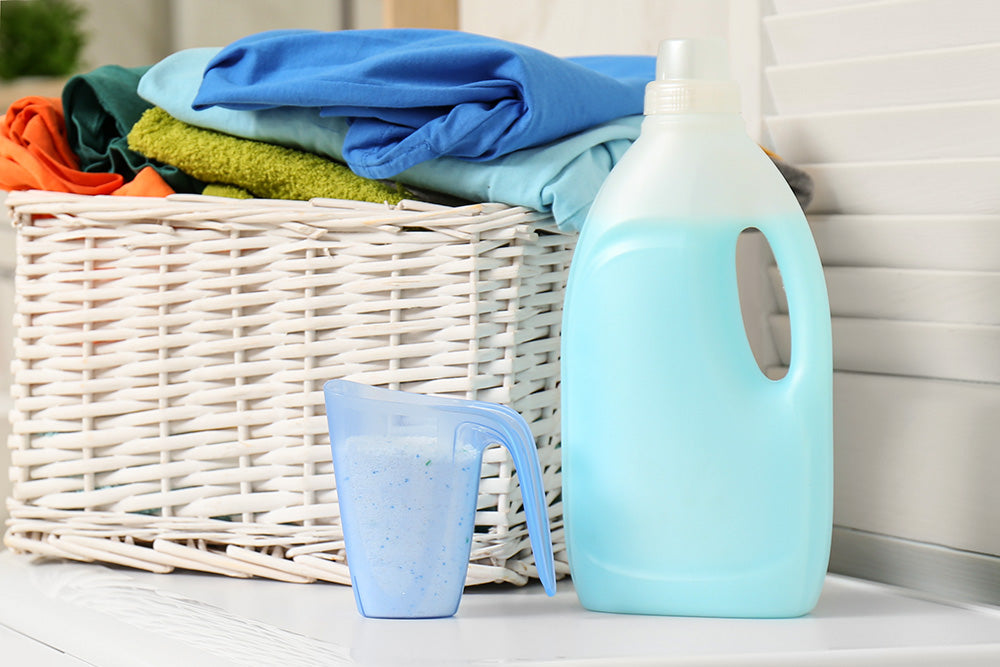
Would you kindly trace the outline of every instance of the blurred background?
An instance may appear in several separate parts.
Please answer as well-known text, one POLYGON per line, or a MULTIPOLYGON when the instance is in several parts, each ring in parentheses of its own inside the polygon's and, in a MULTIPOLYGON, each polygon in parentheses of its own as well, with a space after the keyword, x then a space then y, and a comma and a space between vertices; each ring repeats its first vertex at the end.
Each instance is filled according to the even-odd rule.
MULTIPOLYGON (((147 66, 176 51, 194 46, 222 46, 250 33, 279 28, 337 29, 391 27, 456 28, 527 44, 561 56, 596 54, 654 54, 660 40, 676 37, 724 37, 729 40, 732 72, 740 85, 744 119, 750 136, 810 173, 817 192, 807 212, 826 272, 834 327, 835 507, 831 570, 968 599, 1000 604, 1000 451, 996 437, 1000 422, 1000 187, 1000 78, 1000 4, 994 0, 615 0, 274 0, 72 0, 82 12, 79 29, 85 37, 76 72, 108 64, 147 66)), ((780 277, 760 242, 745 266, 757 321, 748 324, 748 335, 765 343, 764 365, 786 364, 791 350, 780 277)), ((9 411, 15 237, 0 204, 0 413, 9 411)), ((66 77, 23 77, 0 81, 0 107, 28 93, 59 94, 66 77)), ((24 0, 0 0, 0 33, 6 8, 24 0)), ((11 490, 6 475, 0 475, 0 498, 11 490)), ((0 471, 7 467, 8 451, 0 446, 0 471)))
MULTIPOLYGON (((738 79, 745 81, 744 108, 759 119, 759 3, 728 0, 620 0, 613 5, 599 0, 523 0, 502 6, 485 0, 141 0, 59 0, 79 7, 83 13, 80 25, 85 40, 77 70, 85 71, 110 63, 129 67, 153 64, 174 51, 199 46, 222 46, 248 34, 265 30, 289 28, 308 28, 322 30, 412 27, 459 29, 527 44, 561 56, 597 54, 655 54, 659 40, 672 37, 727 36, 739 58, 734 57, 738 79)), ((22 92, 6 82, 7 92, 0 101, 5 109, 11 94, 22 92)), ((20 3, 25 0, 0 0, 0 8, 20 3)), ((33 81, 33 90, 38 90, 39 82, 33 81)))

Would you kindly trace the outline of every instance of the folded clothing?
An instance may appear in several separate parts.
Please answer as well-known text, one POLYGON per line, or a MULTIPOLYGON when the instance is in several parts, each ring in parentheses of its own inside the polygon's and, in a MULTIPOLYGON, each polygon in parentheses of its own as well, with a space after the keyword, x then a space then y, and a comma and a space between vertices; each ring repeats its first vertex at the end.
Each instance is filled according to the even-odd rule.
POLYGON ((406 192, 354 174, 347 167, 317 155, 282 146, 240 138, 193 126, 174 118, 161 108, 153 107, 145 112, 128 135, 129 148, 145 156, 173 165, 204 182, 237 186, 258 197, 305 200, 317 197, 397 203, 406 197, 406 192))
MULTIPOLYGON (((616 119, 539 147, 521 150, 489 161, 471 162, 454 158, 439 158, 413 166, 395 177, 400 183, 449 194, 472 201, 493 201, 550 213, 560 228, 568 231, 580 229, 596 193, 614 165, 638 136, 643 116, 636 115, 616 119)), ((237 136, 289 146, 342 160, 344 140, 349 124, 343 118, 321 116, 317 108, 283 107, 242 111, 218 107, 196 110, 192 107, 203 71, 221 49, 213 47, 184 50, 174 53, 152 67, 141 79, 138 90, 140 96, 187 123, 237 136)), ((786 172, 796 196, 807 201, 811 186, 808 175, 792 166, 775 160, 786 172)))
POLYGON ((18 100, 9 107, 0 124, 0 189, 9 190, 39 189, 89 195, 124 194, 139 196, 165 196, 175 192, 153 169, 147 168, 141 170, 129 184, 121 174, 81 171, 75 154, 67 141, 61 99, 30 96, 18 100))
MULTIPOLYGON (((454 158, 439 158, 419 164, 399 174, 395 179, 404 184, 448 194, 472 201, 493 201, 550 213, 561 229, 574 230, 582 225, 596 192, 614 164, 637 137, 643 116, 619 118, 540 147, 518 151, 490 161, 472 162, 454 158)), ((137 92, 146 100, 165 109, 170 115, 189 124, 237 136, 297 148, 341 161, 348 123, 344 118, 321 116, 317 108, 282 107, 245 111, 214 107, 198 110, 192 108, 203 71, 220 49, 209 47, 178 51, 156 64, 141 79, 137 92)))
POLYGON ((154 162, 128 148, 126 136, 145 110, 153 106, 137 95, 138 82, 150 67, 127 68, 116 65, 108 65, 71 78, 63 88, 62 101, 69 146, 77 156, 80 170, 88 172, 112 172, 130 179, 147 167, 153 167, 171 187, 180 192, 200 192, 203 184, 172 166, 154 162))
POLYGON ((765 149, 765 151, 768 155, 788 184, 801 207, 804 211, 812 200, 814 192, 814 184, 811 176, 805 171, 785 161, 780 157, 765 149))
POLYGON ((529 47, 479 35, 447 30, 386 29, 327 32, 282 29, 248 36, 222 49, 208 64, 193 105, 196 110, 217 106, 240 110, 257 110, 283 106, 316 108, 320 116, 341 116, 351 119, 343 142, 343 158, 355 173, 372 178, 388 178, 430 159, 447 156, 476 161, 495 159, 521 149, 539 146, 620 117, 642 113, 644 85, 655 77, 655 58, 643 56, 590 57, 574 62, 529 47))

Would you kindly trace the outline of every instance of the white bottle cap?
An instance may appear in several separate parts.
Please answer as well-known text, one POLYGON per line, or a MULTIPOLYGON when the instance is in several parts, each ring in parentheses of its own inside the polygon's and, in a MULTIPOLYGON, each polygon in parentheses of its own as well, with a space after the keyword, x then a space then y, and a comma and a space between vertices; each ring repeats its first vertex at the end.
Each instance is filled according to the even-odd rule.
POLYGON ((676 113, 738 113, 740 109, 739 88, 730 75, 726 40, 713 38, 668 40, 660 44, 657 58, 656 79, 647 85, 645 96, 645 114, 676 113))

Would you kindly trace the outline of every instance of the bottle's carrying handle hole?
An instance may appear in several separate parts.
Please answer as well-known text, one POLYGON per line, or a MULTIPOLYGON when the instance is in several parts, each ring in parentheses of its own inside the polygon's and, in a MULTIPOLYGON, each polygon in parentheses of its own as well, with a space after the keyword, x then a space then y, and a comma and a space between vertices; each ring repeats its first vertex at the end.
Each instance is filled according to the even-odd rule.
POLYGON ((770 380, 779 380, 786 376, 792 341, 787 306, 781 275, 770 244, 763 232, 758 227, 747 227, 740 233, 737 241, 735 257, 738 292, 744 330, 751 351, 760 371, 770 380))

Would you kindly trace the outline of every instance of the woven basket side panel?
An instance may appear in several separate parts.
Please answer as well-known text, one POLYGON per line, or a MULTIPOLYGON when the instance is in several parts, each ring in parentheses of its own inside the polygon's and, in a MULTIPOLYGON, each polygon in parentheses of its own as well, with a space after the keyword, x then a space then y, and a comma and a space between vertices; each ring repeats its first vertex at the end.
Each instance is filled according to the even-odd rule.
POLYGON ((518 378, 513 402, 536 429, 540 460, 546 492, 557 573, 569 575, 569 568, 564 535, 561 495, 561 396, 559 391, 561 330, 564 296, 576 237, 559 234, 541 235, 538 242, 532 246, 535 250, 528 266, 540 268, 538 287, 530 299, 526 299, 525 307, 535 309, 530 317, 523 317, 519 333, 527 342, 518 344, 526 353, 522 356, 527 360, 524 371, 515 371, 518 378), (526 392, 523 398, 519 391, 526 392))
MULTIPOLYGON (((253 560, 252 549, 276 558, 343 563, 344 555, 322 395, 324 380, 341 377, 381 386, 507 402, 526 415, 536 436, 552 502, 558 495, 557 324, 566 261, 565 244, 533 244, 508 231, 488 232, 467 240, 442 231, 363 229, 315 238, 260 227, 184 226, 153 220, 98 225, 80 216, 26 219, 19 227, 12 462, 14 480, 10 527, 5 540, 12 548, 97 560, 85 539, 112 539, 121 562, 155 549, 163 566, 192 566, 171 544, 253 560)), ((525 573, 523 513, 507 454, 501 450, 486 453, 473 556, 472 580, 522 580, 525 573)))
MULTIPOLYGON (((517 294, 515 322, 505 333, 513 338, 514 344, 505 348, 512 370, 508 402, 528 420, 535 437, 542 468, 558 574, 569 573, 562 528, 559 387, 559 345, 563 298, 573 246, 569 236, 542 232, 536 238, 518 243, 524 265, 512 287, 517 294)), ((506 548, 496 555, 508 559, 507 567, 533 577, 537 577, 527 529, 520 489, 512 466, 501 468, 492 483, 498 484, 497 514, 505 518, 506 548)))

